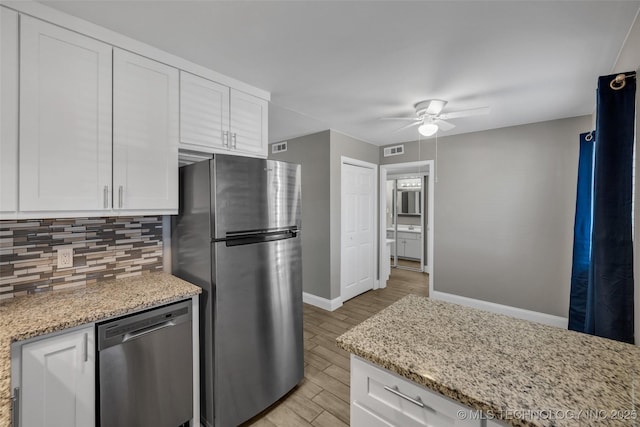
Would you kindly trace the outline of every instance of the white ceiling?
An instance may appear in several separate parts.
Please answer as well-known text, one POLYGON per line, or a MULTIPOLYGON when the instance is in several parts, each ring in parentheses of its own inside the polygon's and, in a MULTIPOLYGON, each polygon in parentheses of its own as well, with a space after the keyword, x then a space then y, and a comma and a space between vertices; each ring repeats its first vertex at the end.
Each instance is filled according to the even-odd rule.
POLYGON ((444 111, 490 106, 490 115, 455 120, 456 128, 440 135, 463 133, 593 113, 597 75, 610 73, 640 6, 640 1, 192 1, 62 1, 44 2, 51 7, 85 19, 271 92, 270 142, 274 142, 330 128, 378 145, 418 139, 416 128, 400 132, 394 131, 405 123, 378 120, 386 116, 413 115, 413 103, 436 97, 450 101, 444 111))

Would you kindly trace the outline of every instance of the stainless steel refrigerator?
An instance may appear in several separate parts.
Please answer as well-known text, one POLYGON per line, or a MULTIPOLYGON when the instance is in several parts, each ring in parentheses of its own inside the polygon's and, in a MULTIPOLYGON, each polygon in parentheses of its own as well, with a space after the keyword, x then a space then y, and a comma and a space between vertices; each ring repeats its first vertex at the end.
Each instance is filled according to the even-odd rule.
POLYGON ((300 229, 301 225, 301 187, 300 166, 283 162, 226 155, 214 155, 214 159, 180 167, 180 209, 172 224, 172 266, 174 274, 203 288, 200 304, 201 417, 205 425, 221 427, 235 426, 258 414, 292 389, 303 378, 302 286, 300 229))

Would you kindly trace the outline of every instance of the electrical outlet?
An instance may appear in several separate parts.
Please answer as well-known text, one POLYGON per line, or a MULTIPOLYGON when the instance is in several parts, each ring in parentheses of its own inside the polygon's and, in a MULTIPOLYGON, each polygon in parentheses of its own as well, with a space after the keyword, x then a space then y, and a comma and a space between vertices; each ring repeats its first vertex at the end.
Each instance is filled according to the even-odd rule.
POLYGON ((73 248, 67 247, 58 247, 57 252, 58 259, 57 266, 59 268, 66 268, 73 267, 73 248))

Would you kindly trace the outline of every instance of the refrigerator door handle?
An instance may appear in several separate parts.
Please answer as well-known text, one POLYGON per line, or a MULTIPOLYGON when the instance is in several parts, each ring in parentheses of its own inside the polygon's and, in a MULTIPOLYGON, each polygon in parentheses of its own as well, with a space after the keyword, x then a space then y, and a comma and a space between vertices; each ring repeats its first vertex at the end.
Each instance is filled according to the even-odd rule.
POLYGON ((224 239, 218 239, 215 241, 222 241, 226 242, 226 246, 228 247, 275 241, 293 238, 297 237, 299 230, 294 229, 280 231, 259 233, 230 236, 224 239))

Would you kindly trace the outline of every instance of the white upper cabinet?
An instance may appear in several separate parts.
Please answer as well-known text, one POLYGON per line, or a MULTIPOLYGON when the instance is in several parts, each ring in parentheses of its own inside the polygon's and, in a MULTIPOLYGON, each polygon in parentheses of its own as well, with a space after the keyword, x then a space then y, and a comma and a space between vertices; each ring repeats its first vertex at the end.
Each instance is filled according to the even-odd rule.
POLYGON ((94 330, 93 325, 83 329, 46 338, 22 345, 21 353, 22 359, 21 375, 20 426, 54 426, 87 427, 95 425, 95 351, 94 330))
POLYGON ((180 139, 181 147, 201 151, 212 152, 216 150, 227 149, 229 142, 229 88, 206 79, 184 72, 180 72, 180 139))
POLYGON ((106 44, 65 29, 22 15, 20 25, 20 100, 19 203, 21 211, 94 211, 110 209, 111 169, 111 110, 112 47, 106 44))
POLYGON ((162 211, 162 213, 177 213, 178 205, 178 155, 179 133, 179 70, 149 59, 118 49, 114 49, 113 91, 114 89, 113 158, 114 210, 139 210, 162 211))
POLYGON ((268 101, 191 74, 182 72, 180 94, 181 148, 206 152, 229 152, 233 154, 244 154, 263 157, 267 157, 268 133, 268 101))
POLYGON ((33 2, 12 2, 10 9, 0 4, 0 219, 20 219, 49 217, 176 214, 178 210, 178 148, 207 153, 221 152, 258 157, 267 157, 268 103, 269 93, 122 36, 64 14, 53 16, 45 7, 33 2))
POLYGON ((17 202, 18 198, 18 74, 18 13, 4 8, 0 8, 0 213, 15 213, 18 208, 17 202))
POLYGON ((231 89, 230 98, 230 143, 231 149, 250 154, 266 156, 268 145, 268 101, 233 89, 231 89))

